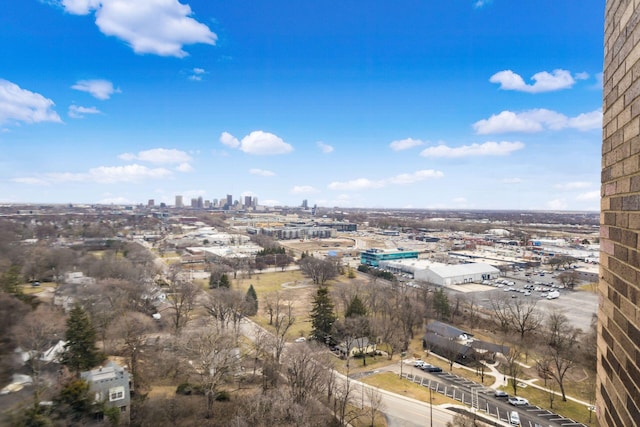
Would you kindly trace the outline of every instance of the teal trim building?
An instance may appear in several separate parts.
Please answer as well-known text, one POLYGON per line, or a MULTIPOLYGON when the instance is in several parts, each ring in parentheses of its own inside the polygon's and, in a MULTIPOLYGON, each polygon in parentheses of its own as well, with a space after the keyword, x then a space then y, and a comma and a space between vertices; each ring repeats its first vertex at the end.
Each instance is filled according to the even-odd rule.
POLYGON ((385 251, 377 249, 369 249, 362 252, 361 255, 361 264, 370 265, 368 266, 378 267, 380 262, 390 260, 413 259, 418 259, 418 251, 385 251))

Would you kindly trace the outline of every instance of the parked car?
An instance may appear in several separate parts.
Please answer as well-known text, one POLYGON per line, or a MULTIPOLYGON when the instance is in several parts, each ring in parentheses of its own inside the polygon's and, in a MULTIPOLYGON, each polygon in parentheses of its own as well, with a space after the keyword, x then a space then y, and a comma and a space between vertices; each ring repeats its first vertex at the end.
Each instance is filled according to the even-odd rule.
POLYGON ((425 362, 421 360, 416 360, 414 363, 414 367, 421 368, 425 365, 425 362))
POLYGON ((530 402, 526 399, 521 397, 517 397, 513 396, 515 397, 511 397, 508 399, 508 403, 514 406, 528 406, 530 402))
POLYGON ((443 371, 442 368, 432 365, 428 364, 424 364, 422 368, 421 369, 426 372, 441 372, 443 371))
POLYGON ((494 393, 494 397, 499 398, 506 398, 508 397, 508 393, 502 390, 495 390, 494 393))
POLYGON ((518 426, 522 425, 520 423, 519 413, 515 411, 513 411, 510 413, 509 420, 510 424, 513 426, 518 426))
POLYGON ((299 337, 294 340, 295 343, 301 343, 306 341, 306 338, 304 337, 299 337))

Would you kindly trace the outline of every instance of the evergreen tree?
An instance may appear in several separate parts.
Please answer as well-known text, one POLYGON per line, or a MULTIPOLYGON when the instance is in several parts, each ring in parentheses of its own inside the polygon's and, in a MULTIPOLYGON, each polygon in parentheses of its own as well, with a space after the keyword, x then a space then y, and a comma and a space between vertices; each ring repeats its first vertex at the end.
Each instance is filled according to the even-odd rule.
POLYGON ((69 367, 72 371, 79 372, 93 368, 104 361, 105 357, 96 347, 96 332, 87 313, 81 306, 77 305, 73 307, 67 320, 67 329, 65 339, 67 341, 63 355, 62 363, 69 367))
POLYGON ((229 289, 231 287, 231 283, 227 274, 223 274, 220 278, 219 285, 220 288, 225 288, 229 289))
POLYGON ((433 300, 433 307, 435 312, 439 319, 443 320, 450 318, 451 314, 451 308, 450 303, 446 294, 442 288, 440 288, 435 290, 433 300))
POLYGON ((246 314, 249 316, 253 316, 257 314, 258 310, 258 300, 256 292, 252 284, 250 286, 245 296, 246 308, 246 314))
POLYGON ((310 314, 312 326, 311 337, 316 340, 325 343, 329 341, 333 325, 337 319, 337 318, 334 312, 334 305, 330 297, 328 287, 323 286, 318 289, 315 297, 312 303, 312 310, 310 314))
POLYGON ((351 300, 346 310, 345 314, 345 318, 360 316, 367 316, 367 311, 361 299, 356 294, 351 300))

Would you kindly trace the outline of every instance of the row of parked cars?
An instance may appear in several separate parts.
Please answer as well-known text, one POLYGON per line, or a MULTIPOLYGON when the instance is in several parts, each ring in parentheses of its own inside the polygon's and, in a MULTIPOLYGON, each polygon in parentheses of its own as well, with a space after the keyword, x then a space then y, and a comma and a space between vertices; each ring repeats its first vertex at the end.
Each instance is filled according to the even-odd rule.
POLYGON ((416 360, 414 363, 414 367, 418 368, 426 372, 442 372, 442 368, 423 362, 425 361, 420 360, 416 360))

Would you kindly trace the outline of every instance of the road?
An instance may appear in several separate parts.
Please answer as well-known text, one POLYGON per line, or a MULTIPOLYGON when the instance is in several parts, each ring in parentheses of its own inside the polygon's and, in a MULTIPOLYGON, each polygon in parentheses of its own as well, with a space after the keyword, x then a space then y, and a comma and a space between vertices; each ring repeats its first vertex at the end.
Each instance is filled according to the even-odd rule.
MULTIPOLYGON (((341 381, 350 381, 354 392, 353 404, 368 403, 367 395, 366 391, 372 388, 379 391, 382 399, 383 407, 382 411, 387 418, 389 427, 424 427, 429 419, 431 412, 433 413, 433 426, 439 427, 445 426, 447 422, 452 420, 453 413, 444 409, 437 407, 430 408, 428 403, 409 398, 384 390, 372 387, 359 381, 349 378, 342 374, 336 371, 336 378, 341 381)), ((270 333, 260 326, 248 319, 244 318, 240 325, 240 330, 241 334, 255 342, 257 330, 270 333)))

